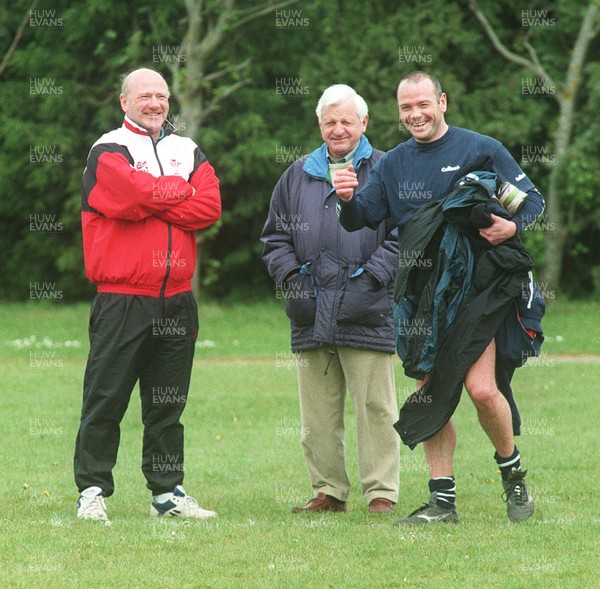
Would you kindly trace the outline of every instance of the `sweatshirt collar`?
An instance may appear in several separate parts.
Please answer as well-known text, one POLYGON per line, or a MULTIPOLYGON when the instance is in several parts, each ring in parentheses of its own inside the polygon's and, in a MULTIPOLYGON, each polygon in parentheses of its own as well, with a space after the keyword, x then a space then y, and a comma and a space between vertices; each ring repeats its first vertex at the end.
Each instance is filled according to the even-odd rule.
MULTIPOLYGON (((126 115, 124 116, 123 126, 130 131, 136 134, 144 136, 150 137, 149 133, 143 128, 134 122, 126 115)), ((176 129, 173 124, 166 119, 162 126, 161 130, 161 134, 158 140, 159 141, 165 137, 175 132, 176 129)))

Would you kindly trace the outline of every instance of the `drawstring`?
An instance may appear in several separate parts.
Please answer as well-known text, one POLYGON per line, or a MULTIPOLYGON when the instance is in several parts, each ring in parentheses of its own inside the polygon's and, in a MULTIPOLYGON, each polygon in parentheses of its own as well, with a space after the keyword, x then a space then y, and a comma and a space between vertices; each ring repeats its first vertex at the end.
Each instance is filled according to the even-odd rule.
POLYGON ((331 348, 328 352, 329 356, 328 360, 324 373, 325 377, 328 373, 328 370, 332 359, 335 354, 335 351, 332 349, 331 348))

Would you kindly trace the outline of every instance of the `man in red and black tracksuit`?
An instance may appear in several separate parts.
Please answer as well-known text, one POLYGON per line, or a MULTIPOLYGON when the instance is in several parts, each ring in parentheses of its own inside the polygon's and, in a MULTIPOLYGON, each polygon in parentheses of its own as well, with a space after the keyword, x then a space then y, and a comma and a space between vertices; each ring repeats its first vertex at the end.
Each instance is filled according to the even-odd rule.
POLYGON ((125 115, 123 126, 102 136, 91 149, 82 181, 82 226, 86 276, 97 285, 98 292, 92 304, 89 324, 90 350, 85 374, 81 423, 77 437, 74 462, 75 478, 79 490, 78 517, 82 519, 108 520, 104 500, 114 492, 112 470, 116 462, 120 436, 120 426, 135 383, 139 381, 144 429, 142 470, 153 496, 151 514, 190 517, 211 517, 217 514, 203 509, 182 489, 184 440, 180 420, 187 398, 198 326, 197 308, 191 290, 191 280, 196 264, 196 241, 194 231, 209 227, 219 219, 221 211, 219 182, 210 163, 191 139, 176 136, 166 118, 169 110, 169 89, 164 79, 154 70, 139 69, 124 78, 120 102, 125 115))

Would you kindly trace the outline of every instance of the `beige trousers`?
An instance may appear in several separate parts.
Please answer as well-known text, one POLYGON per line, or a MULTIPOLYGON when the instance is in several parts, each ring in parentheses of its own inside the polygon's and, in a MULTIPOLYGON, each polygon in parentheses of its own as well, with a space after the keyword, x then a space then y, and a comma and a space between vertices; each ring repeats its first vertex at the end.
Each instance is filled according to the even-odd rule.
POLYGON ((383 497, 397 503, 399 483, 399 449, 400 439, 393 427, 398 418, 392 354, 345 347, 326 346, 316 349, 298 352, 297 359, 300 407, 302 424, 302 448, 314 492, 321 492, 347 502, 351 487, 345 464, 345 442, 344 409, 346 389, 353 403, 356 421, 359 479, 366 504, 376 497, 383 497))

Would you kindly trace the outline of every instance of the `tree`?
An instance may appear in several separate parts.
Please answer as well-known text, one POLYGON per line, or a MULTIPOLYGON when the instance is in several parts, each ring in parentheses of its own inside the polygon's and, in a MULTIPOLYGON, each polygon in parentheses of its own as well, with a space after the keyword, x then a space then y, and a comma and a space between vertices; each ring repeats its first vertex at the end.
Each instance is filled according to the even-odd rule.
MULTIPOLYGON (((171 90, 180 107, 179 115, 185 126, 186 132, 191 138, 198 139, 203 123, 222 106, 223 102, 242 88, 251 83, 251 79, 243 73, 249 66, 249 58, 236 63, 219 61, 218 56, 224 44, 238 29, 256 19, 297 2, 299 0, 286 0, 251 6, 243 9, 238 6, 234 0, 221 0, 211 6, 203 0, 184 0, 186 15, 186 29, 178 49, 178 58, 170 62, 171 78, 171 90)), ((198 232, 196 237, 197 249, 197 265, 193 280, 193 292, 198 298, 200 267, 202 263, 202 245, 207 232, 198 232)))
POLYGON ((8 65, 11 58, 18 46, 24 34, 26 27, 30 20, 30 15, 36 8, 40 0, 33 0, 33 1, 29 9, 25 15, 18 28, 10 45, 6 51, 4 56, 0 64, 0 77, 8 65))
MULTIPOLYGON (((449 98, 448 123, 496 137, 506 146, 547 198, 551 170, 560 202, 559 213, 566 232, 562 286, 574 295, 590 293, 595 275, 600 292, 600 269, 594 249, 600 234, 599 179, 596 169, 600 154, 600 45, 590 42, 581 70, 571 137, 560 165, 524 162, 523 148, 546 145, 554 158, 560 108, 557 96, 526 100, 518 87, 525 74, 542 81, 540 73, 502 57, 465 0, 441 3, 437 0, 373 0, 304 0, 286 11, 284 0, 142 0, 134 4, 111 0, 89 0, 84 4, 54 0, 50 9, 34 10, 33 25, 22 18, 37 0, 14 0, 15 9, 0 12, 0 58, 5 54, 0 105, 0 202, 1 298, 26 299, 31 282, 56 282, 67 300, 89 299, 94 289, 84 277, 80 228, 80 180, 90 146, 105 131, 118 127, 123 120, 118 101, 120 76, 138 67, 151 67, 163 73, 172 90, 170 116, 182 134, 192 136, 214 166, 221 181, 223 212, 219 225, 200 233, 203 293, 216 298, 276 295, 261 259, 260 235, 274 186, 286 167, 321 143, 314 111, 323 88, 337 82, 352 84, 369 104, 370 120, 367 135, 375 147, 386 151, 408 137, 399 132, 395 90, 400 77, 417 68, 438 75, 449 98), (43 24, 49 14, 57 26, 43 24)), ((526 60, 535 61, 526 46, 533 47, 552 83, 559 83, 567 71, 586 7, 573 8, 570 0, 552 0, 547 4, 561 25, 541 32, 522 26, 517 17, 522 5, 519 0, 477 0, 479 7, 508 51, 526 60)), ((546 236, 538 225, 523 238, 543 269, 545 247, 556 246, 557 234, 546 236)))
POLYGON ((546 215, 549 227, 555 231, 551 239, 546 239, 545 254, 545 266, 543 272, 543 280, 546 284, 559 285, 562 273, 565 244, 568 238, 569 226, 567 219, 566 207, 562 203, 562 194, 559 185, 559 175, 565 167, 572 139, 575 122, 575 110, 579 92, 581 88, 586 60, 591 43, 600 31, 600 22, 598 15, 600 8, 600 0, 591 0, 582 17, 577 36, 571 49, 569 63, 561 81, 558 85, 541 61, 537 51, 527 38, 523 42, 527 57, 512 51, 501 41, 493 27, 475 0, 469 0, 470 9, 479 21, 494 47, 504 59, 534 73, 546 87, 557 91, 550 93, 557 100, 559 111, 557 128, 554 140, 554 160, 550 173, 546 194, 546 215))

